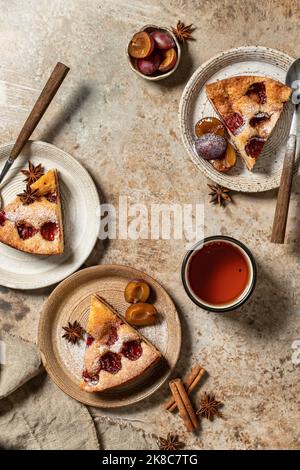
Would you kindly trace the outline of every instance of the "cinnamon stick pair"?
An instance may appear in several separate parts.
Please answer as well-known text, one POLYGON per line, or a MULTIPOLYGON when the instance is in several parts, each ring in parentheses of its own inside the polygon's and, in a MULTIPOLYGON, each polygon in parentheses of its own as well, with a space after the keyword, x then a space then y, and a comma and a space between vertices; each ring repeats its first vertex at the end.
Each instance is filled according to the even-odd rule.
POLYGON ((181 379, 179 378, 170 381, 169 385, 175 402, 178 408, 180 417, 181 417, 187 430, 190 432, 194 431, 198 426, 198 420, 183 383, 181 379))
MULTIPOLYGON (((183 383, 187 393, 188 396, 196 386, 199 383, 206 372, 204 368, 199 365, 198 365, 193 368, 192 369, 188 375, 183 379, 183 383)), ((174 399, 173 394, 168 401, 164 404, 165 409, 171 412, 175 410, 177 407, 177 405, 174 399)))

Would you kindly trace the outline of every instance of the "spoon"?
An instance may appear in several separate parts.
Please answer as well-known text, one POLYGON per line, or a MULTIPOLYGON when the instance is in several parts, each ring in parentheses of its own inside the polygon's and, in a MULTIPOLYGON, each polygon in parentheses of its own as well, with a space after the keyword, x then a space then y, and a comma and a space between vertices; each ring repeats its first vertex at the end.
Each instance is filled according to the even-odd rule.
POLYGON ((47 108, 58 90, 69 70, 67 66, 59 62, 58 62, 52 72, 40 95, 37 100, 32 109, 19 134, 0 175, 0 184, 20 153, 44 114, 47 108))
POLYGON ((290 133, 288 138, 281 177, 274 218, 271 238, 271 242, 284 244, 284 242, 287 220, 290 198, 292 183, 296 150, 297 138, 298 111, 300 99, 300 59, 298 59, 293 62, 288 71, 286 77, 286 84, 294 90, 291 97, 291 100, 294 105, 294 110, 290 129, 290 133))

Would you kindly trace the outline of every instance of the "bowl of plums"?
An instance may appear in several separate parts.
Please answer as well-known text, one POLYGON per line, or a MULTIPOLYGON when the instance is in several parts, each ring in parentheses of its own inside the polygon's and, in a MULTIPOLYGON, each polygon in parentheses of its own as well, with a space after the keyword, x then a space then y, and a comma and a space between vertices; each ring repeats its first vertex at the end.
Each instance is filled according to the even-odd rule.
POLYGON ((180 60, 181 52, 180 46, 174 34, 169 29, 152 25, 146 25, 138 32, 133 35, 128 45, 127 54, 130 66, 139 76, 148 80, 157 81, 170 76, 177 68, 180 60))

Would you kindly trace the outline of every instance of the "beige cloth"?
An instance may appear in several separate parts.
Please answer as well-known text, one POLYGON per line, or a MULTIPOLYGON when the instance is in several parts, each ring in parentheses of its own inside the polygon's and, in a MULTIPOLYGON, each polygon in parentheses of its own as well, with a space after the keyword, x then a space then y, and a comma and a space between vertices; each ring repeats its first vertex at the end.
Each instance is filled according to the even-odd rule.
POLYGON ((6 349, 6 363, 1 365, 0 374, 0 448, 29 449, 72 449, 99 449, 99 445, 97 435, 93 421, 86 407, 64 394, 51 380, 43 370, 35 345, 24 340, 6 333, 1 335, 2 346, 1 350, 6 349))

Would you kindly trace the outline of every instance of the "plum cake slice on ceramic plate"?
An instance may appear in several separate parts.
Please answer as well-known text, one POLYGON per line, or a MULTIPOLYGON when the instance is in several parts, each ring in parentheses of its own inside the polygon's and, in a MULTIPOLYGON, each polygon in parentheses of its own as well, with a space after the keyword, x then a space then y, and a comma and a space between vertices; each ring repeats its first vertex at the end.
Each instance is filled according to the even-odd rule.
POLYGON ((26 188, 23 193, 18 194, 15 200, 5 206, 0 212, 0 241, 14 248, 25 252, 42 255, 54 255, 63 253, 64 247, 63 226, 58 174, 55 169, 51 169, 33 182, 29 179, 26 188))
POLYGON ((80 387, 89 392, 99 392, 122 385, 139 377, 158 362, 161 357, 160 353, 151 343, 132 327, 124 321, 118 313, 103 299, 97 295, 92 295, 88 324, 86 329, 88 334, 86 342, 86 348, 84 360, 84 367, 80 387))
POLYGON ((232 141, 234 145, 239 152, 249 170, 253 169, 266 141, 273 130, 283 109, 284 103, 288 101, 292 90, 287 86, 271 78, 258 76, 236 76, 206 85, 206 93, 212 105, 224 123, 230 135, 232 141))

